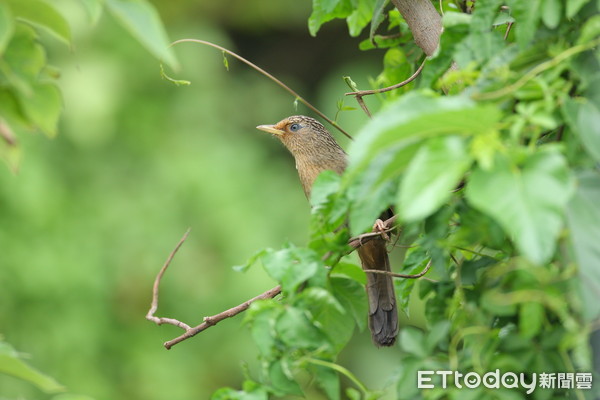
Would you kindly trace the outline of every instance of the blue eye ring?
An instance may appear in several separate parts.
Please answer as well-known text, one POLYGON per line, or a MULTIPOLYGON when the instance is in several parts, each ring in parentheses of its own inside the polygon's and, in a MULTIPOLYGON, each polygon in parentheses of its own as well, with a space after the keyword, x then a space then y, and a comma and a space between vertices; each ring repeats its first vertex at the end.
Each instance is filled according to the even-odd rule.
POLYGON ((296 132, 297 131, 301 128, 300 124, 296 123, 294 123, 289 126, 289 130, 292 132, 296 132))

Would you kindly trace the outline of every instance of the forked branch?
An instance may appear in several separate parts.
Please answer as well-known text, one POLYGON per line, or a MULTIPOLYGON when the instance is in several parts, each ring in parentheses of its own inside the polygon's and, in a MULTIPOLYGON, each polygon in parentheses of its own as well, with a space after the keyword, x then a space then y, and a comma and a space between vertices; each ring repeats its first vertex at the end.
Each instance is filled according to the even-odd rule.
MULTIPOLYGON (((149 310, 146 315, 146 319, 159 325, 166 324, 177 326, 185 331, 183 334, 175 338, 164 343, 165 348, 169 349, 176 344, 194 336, 208 328, 215 325, 225 319, 230 318, 248 309, 252 303, 258 300, 274 298, 281 293, 281 286, 277 286, 234 307, 212 316, 204 317, 202 323, 194 327, 173 318, 157 317, 155 314, 159 305, 159 289, 160 283, 166 271, 173 259, 175 255, 187 238, 189 233, 189 228, 170 254, 155 278, 153 288, 151 305, 149 310)), ((396 229, 394 225, 396 220, 396 215, 380 223, 380 228, 375 232, 368 233, 351 238, 348 242, 353 251, 372 239, 385 235, 391 230, 396 229)), ((384 273, 394 277, 414 279, 421 277, 429 270, 431 263, 430 261, 421 273, 414 275, 397 274, 392 272, 373 270, 367 270, 364 272, 373 273, 384 273)))

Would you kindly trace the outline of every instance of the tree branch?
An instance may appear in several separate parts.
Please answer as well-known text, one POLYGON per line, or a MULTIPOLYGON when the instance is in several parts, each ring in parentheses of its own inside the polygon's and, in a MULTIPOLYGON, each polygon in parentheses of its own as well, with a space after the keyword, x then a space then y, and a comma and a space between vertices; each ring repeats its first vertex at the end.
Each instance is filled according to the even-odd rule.
POLYGON ((392 2, 399 11, 407 23, 413 35, 416 44, 424 51, 427 56, 432 56, 435 52, 438 46, 440 37, 442 30, 442 24, 441 17, 438 13, 430 0, 392 0, 392 2))
MULTIPOLYGON (((177 326, 185 331, 183 334, 175 338, 164 343, 164 347, 168 349, 181 342, 196 335, 201 332, 225 319, 230 318, 248 309, 252 303, 258 300, 274 298, 281 293, 281 286, 279 285, 236 306, 212 316, 204 317, 202 323, 192 328, 187 324, 176 319, 155 316, 159 303, 159 285, 167 269, 178 251, 189 235, 190 230, 188 229, 170 254, 155 278, 153 289, 152 299, 150 308, 146 315, 146 319, 159 325, 166 324, 177 326)), ((348 244, 354 250, 361 246, 367 242, 383 235, 395 229, 395 223, 397 216, 395 215, 379 224, 380 229, 375 232, 366 233, 349 239, 348 244)), ((364 272, 375 273, 384 273, 395 277, 415 279, 424 275, 430 267, 431 261, 420 274, 414 275, 395 274, 391 272, 374 270, 367 270, 364 272)))
POLYGON ((199 325, 193 328, 188 328, 185 333, 178 337, 164 343, 165 348, 169 349, 176 344, 194 336, 206 329, 217 324, 219 322, 223 320, 234 316, 248 309, 252 303, 258 300, 274 298, 276 296, 281 293, 281 287, 279 285, 267 291, 232 308, 215 315, 207 317, 204 317, 203 322, 199 325))
POLYGON ((163 276, 176 254, 189 235, 190 229, 188 229, 170 254, 157 275, 154 282, 152 299, 150 309, 146 315, 146 319, 159 325, 166 324, 173 325, 185 330, 185 333, 176 338, 164 343, 165 348, 169 349, 174 345, 195 335, 225 319, 232 317, 248 309, 251 304, 257 300, 273 298, 281 292, 281 288, 279 285, 261 294, 234 307, 215 315, 203 318, 203 322, 193 328, 186 324, 176 319, 160 317, 156 317, 155 314, 158 308, 159 298, 159 286, 163 276))

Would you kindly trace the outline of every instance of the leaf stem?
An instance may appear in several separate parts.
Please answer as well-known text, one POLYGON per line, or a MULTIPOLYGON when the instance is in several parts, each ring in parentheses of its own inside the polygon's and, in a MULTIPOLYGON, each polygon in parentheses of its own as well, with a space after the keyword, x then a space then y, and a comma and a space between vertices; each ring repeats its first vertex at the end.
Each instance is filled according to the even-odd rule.
POLYGON ((357 386, 366 399, 368 397, 369 391, 363 383, 351 372, 347 369, 335 363, 313 358, 306 358, 305 360, 311 364, 318 365, 335 370, 337 372, 345 376, 357 386))

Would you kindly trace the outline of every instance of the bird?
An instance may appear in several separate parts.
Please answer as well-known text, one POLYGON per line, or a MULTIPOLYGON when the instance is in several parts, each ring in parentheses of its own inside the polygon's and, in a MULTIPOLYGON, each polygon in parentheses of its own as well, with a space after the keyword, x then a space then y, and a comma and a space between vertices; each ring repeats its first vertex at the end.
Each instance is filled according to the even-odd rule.
MULTIPOLYGON (((347 155, 324 125, 315 119, 307 116, 295 115, 283 119, 274 125, 258 125, 257 129, 269 133, 278 138, 294 157, 297 171, 306 197, 310 200, 312 186, 317 177, 322 171, 329 170, 341 175, 347 166, 347 155)), ((372 340, 377 347, 394 345, 398 332, 398 314, 395 293, 392 279, 390 275, 373 273, 366 273, 367 278, 366 289, 369 306, 368 325, 371 332, 372 340)), ((374 270, 391 271, 385 238, 379 237, 364 243, 357 249, 363 270, 374 270)), ((381 216, 386 219, 391 211, 389 210, 381 216)))

